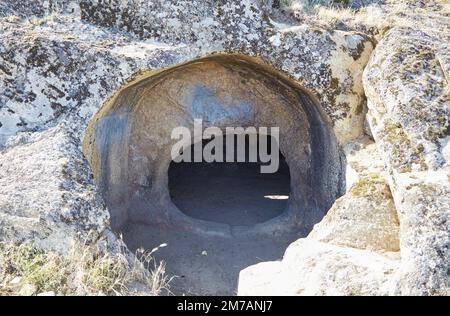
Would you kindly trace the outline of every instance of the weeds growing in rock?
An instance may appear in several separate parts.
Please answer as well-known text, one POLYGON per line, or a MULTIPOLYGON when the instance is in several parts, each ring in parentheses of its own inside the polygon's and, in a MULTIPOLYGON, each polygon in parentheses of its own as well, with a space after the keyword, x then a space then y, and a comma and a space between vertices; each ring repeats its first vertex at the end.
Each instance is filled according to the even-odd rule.
POLYGON ((117 253, 103 252, 88 246, 79 244, 74 246, 66 256, 55 252, 39 250, 27 244, 0 243, 0 295, 36 295, 40 293, 47 292, 57 295, 145 295, 160 295, 169 293, 168 283, 170 281, 165 273, 164 263, 156 263, 148 252, 140 251, 134 256, 124 251, 117 253))

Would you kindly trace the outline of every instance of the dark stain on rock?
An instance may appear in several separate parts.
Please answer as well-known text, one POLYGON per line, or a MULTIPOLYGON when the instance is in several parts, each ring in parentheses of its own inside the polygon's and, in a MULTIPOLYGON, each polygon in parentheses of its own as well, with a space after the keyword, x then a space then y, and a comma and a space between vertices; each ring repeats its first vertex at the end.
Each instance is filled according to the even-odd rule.
POLYGON ((30 54, 27 57, 26 62, 31 65, 37 67, 42 67, 49 64, 48 57, 46 53, 40 49, 43 46, 39 44, 39 41, 36 41, 35 45, 30 48, 28 53, 30 54))
POLYGON ((364 108, 363 104, 361 102, 359 103, 358 104, 355 110, 355 114, 358 115, 362 113, 364 108))
POLYGON ((18 127, 24 127, 28 125, 25 121, 22 120, 24 119, 20 119, 20 122, 15 125, 18 127))
POLYGON ((55 91, 57 94, 57 98, 61 98, 65 96, 65 93, 53 85, 51 84, 49 84, 48 87, 55 91))
POLYGON ((63 112, 64 107, 59 103, 55 102, 51 102, 51 107, 54 111, 54 117, 56 118, 60 116, 63 112))
POLYGON ((27 101, 30 102, 34 101, 36 98, 36 94, 32 91, 30 91, 27 96, 27 101))
POLYGON ((5 66, 0 64, 0 70, 3 71, 6 75, 11 76, 12 74, 5 66))
POLYGON ((355 61, 359 59, 361 56, 365 48, 365 41, 363 40, 361 40, 357 45, 356 49, 354 49, 350 50, 350 54, 355 61))

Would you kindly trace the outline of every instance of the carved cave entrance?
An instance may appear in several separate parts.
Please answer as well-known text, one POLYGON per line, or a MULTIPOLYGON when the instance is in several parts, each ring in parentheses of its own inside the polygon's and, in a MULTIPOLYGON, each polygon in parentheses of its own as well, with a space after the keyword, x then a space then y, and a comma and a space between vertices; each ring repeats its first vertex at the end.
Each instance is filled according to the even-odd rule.
MULTIPOLYGON (((287 205, 290 191, 290 179, 289 168, 284 157, 276 147, 276 152, 266 151, 271 156, 277 155, 278 165, 277 171, 273 173, 261 173, 261 165, 265 164, 259 159, 250 160, 250 151, 257 152, 259 139, 257 135, 253 135, 257 146, 251 146, 249 136, 244 138, 242 150, 245 155, 238 161, 237 152, 238 136, 230 136, 234 138, 232 152, 233 162, 208 162, 204 159, 200 162, 171 162, 168 173, 170 198, 181 211, 190 217, 206 221, 223 223, 232 226, 245 226, 250 227, 256 224, 265 222, 282 214, 287 205)), ((222 153, 225 158, 227 156, 226 135, 220 141, 223 145, 222 153)), ((209 141, 203 141, 203 150, 209 141)), ((193 144, 190 149, 193 157, 194 149, 193 144)), ((268 139, 267 144, 273 143, 268 139)))
POLYGON ((240 269, 262 260, 273 260, 279 258, 288 244, 300 236, 304 236, 321 219, 344 188, 343 169, 339 147, 328 119, 313 96, 305 89, 256 59, 239 55, 214 55, 167 69, 145 73, 123 88, 101 108, 89 125, 83 145, 84 152, 91 166, 97 183, 111 215, 111 224, 114 230, 124 232, 129 248, 146 247, 151 249, 161 242, 174 246, 161 251, 161 258, 166 260, 170 272, 187 276, 177 287, 184 293, 192 293, 221 294, 232 294, 240 269), (193 121, 199 118, 203 120, 203 128, 214 127, 224 130, 228 127, 279 127, 280 170, 274 174, 259 174, 259 162, 221 163, 192 162, 186 163, 173 163, 170 151, 176 141, 170 137, 173 129, 181 126, 193 131, 193 121), (220 255, 199 261, 196 247, 210 248, 212 242, 220 255), (226 276, 217 280, 212 267, 204 268, 205 260, 212 260, 211 265, 227 271, 226 276), (242 249, 236 254, 229 254, 239 242, 242 249))

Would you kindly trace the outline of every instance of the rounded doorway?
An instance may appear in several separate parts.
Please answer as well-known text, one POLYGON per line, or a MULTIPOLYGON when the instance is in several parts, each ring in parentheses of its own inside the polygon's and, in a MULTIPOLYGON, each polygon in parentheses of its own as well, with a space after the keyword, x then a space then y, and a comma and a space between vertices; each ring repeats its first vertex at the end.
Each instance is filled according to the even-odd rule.
MULTIPOLYGON (((282 214, 287 206, 290 190, 290 177, 289 168, 283 155, 277 150, 273 153, 279 161, 277 171, 273 173, 261 173, 262 160, 250 161, 248 153, 240 162, 206 162, 203 158, 201 162, 171 162, 168 173, 170 197, 174 204, 185 214, 196 219, 227 224, 231 226, 250 226, 265 222, 282 214)), ((246 137, 244 152, 249 153, 253 149, 246 137)), ((227 157, 227 149, 224 145, 223 155, 227 157)), ((237 141, 235 141, 234 153, 238 152, 236 148, 237 141)), ((204 141, 203 148, 208 144, 204 141)), ((193 151, 193 145, 188 150, 193 151)))

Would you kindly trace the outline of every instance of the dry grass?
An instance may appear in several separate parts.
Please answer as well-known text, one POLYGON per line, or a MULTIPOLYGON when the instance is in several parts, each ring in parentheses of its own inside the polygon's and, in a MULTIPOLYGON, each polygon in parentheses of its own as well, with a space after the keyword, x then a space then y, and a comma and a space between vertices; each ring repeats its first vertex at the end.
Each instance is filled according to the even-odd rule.
POLYGON ((337 28, 338 24, 343 24, 350 29, 367 29, 379 26, 385 18, 385 13, 378 4, 376 0, 372 1, 372 5, 362 6, 356 10, 346 6, 346 1, 318 0, 309 0, 305 1, 291 0, 280 1, 281 9, 302 22, 307 21, 308 23, 317 24, 322 27, 337 28))
MULTIPOLYGON (((361 6, 356 5, 357 9, 353 9, 346 4, 351 1, 323 0, 284 0, 279 3, 282 11, 299 22, 312 24, 324 28, 350 30, 360 31, 366 33, 379 34, 383 34, 392 27, 406 27, 415 28, 419 25, 428 27, 434 29, 437 24, 439 27, 439 21, 434 22, 434 16, 439 16, 443 17, 449 14, 450 10, 450 0, 438 0, 431 2, 424 7, 414 5, 414 1, 378 0, 361 0, 361 6), (421 20, 421 14, 431 16, 423 21, 421 20)), ((355 0, 351 2, 357 5, 358 1, 355 0)))
POLYGON ((75 245, 66 257, 57 253, 38 250, 27 244, 0 243, 0 295, 34 295, 45 292, 52 292, 58 295, 159 295, 169 293, 168 284, 170 280, 165 274, 165 268, 163 263, 157 264, 152 258, 150 253, 139 251, 135 256, 131 256, 124 252, 116 254, 101 252, 84 245, 75 245))

